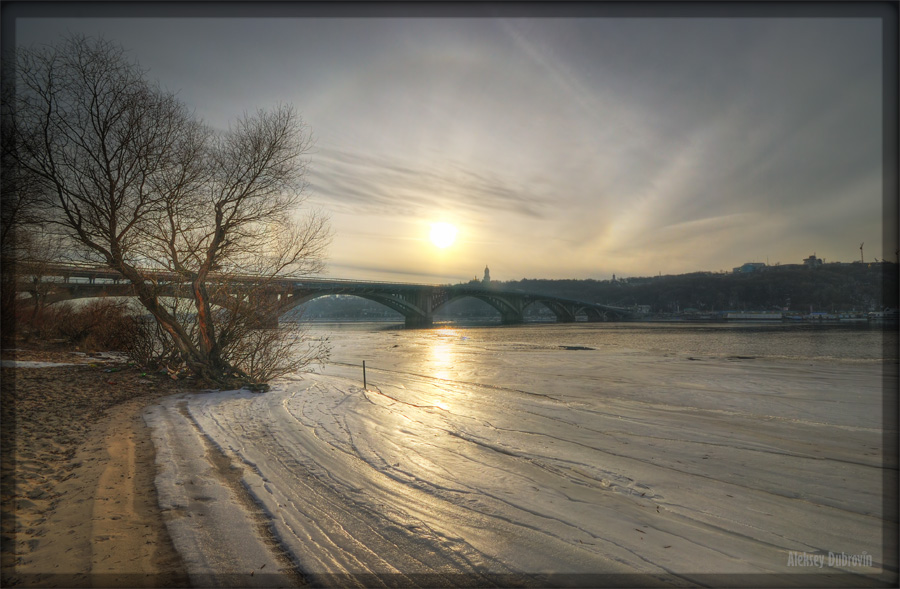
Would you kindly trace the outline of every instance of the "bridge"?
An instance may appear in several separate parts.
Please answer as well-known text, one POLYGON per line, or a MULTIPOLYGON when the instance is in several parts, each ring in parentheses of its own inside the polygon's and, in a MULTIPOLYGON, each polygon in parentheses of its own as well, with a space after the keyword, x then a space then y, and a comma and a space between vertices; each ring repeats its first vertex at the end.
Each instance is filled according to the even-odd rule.
MULTIPOLYGON (((498 310, 503 324, 515 324, 524 322, 525 309, 538 302, 554 313, 557 323, 575 322, 580 315, 591 321, 601 321, 632 318, 635 313, 629 309, 515 290, 502 290, 489 284, 475 283, 448 285, 379 282, 299 277, 287 277, 269 280, 259 287, 260 277, 216 274, 211 276, 210 282, 223 282, 256 286, 253 296, 266 311, 266 316, 261 318, 262 325, 276 326, 280 316, 295 307, 316 298, 331 295, 350 295, 374 301, 402 314, 407 327, 427 327, 432 325, 435 312, 448 303, 467 297, 478 299, 498 310)), ((41 267, 39 280, 19 280, 17 289, 36 297, 39 284, 45 304, 89 297, 134 296, 133 285, 118 272, 102 266, 49 264, 41 267)), ((162 287, 160 291, 163 296, 178 296, 176 286, 185 284, 183 278, 171 272, 148 271, 144 274, 162 287)))

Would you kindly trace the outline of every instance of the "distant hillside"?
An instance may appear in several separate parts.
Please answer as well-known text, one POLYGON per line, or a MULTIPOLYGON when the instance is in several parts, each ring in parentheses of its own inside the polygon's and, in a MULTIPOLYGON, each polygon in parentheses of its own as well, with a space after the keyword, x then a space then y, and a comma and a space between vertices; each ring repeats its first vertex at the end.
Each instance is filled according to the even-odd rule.
MULTIPOLYGON (((816 267, 792 266, 772 266, 753 272, 739 274, 697 273, 617 280, 569 279, 564 280, 528 279, 490 283, 494 288, 515 290, 624 307, 648 304, 651 313, 671 313, 693 308, 705 312, 731 310, 738 311, 788 309, 802 312, 817 311, 869 311, 898 306, 898 265, 893 263, 849 264, 826 264, 816 267)), ((304 318, 316 320, 338 319, 403 321, 402 315, 374 302, 352 296, 334 295, 316 299, 302 306, 304 318)), ((437 319, 468 317, 475 319, 497 317, 497 311, 481 300, 465 298, 444 306, 436 314, 437 319)), ((553 314, 541 305, 532 305, 527 310, 527 317, 553 319, 553 314)))
POLYGON ((631 278, 616 281, 527 279, 497 283, 499 287, 619 306, 649 305, 652 312, 672 312, 692 308, 703 311, 788 309, 808 312, 812 308, 818 311, 859 311, 880 310, 885 307, 897 307, 898 287, 898 265, 894 263, 834 263, 815 267, 797 266, 770 266, 753 272, 734 274, 711 273, 705 272, 655 277, 631 278))

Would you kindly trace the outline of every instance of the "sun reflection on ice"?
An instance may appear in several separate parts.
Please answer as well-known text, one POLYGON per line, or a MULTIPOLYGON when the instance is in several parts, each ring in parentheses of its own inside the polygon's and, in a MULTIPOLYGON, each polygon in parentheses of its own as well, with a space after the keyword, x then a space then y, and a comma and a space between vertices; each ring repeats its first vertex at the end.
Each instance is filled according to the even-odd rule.
MULTIPOLYGON (((442 380, 452 380, 455 375, 454 371, 456 359, 453 341, 459 337, 456 329, 443 328, 436 331, 436 338, 429 342, 428 353, 429 375, 442 380)), ((443 410, 449 410, 450 406, 445 399, 437 399, 432 403, 443 410)))
POLYGON ((447 336, 455 337, 455 331, 450 329, 442 329, 437 332, 441 339, 430 343, 429 350, 429 360, 431 371, 431 376, 444 380, 450 379, 452 375, 451 370, 454 365, 455 356, 451 342, 447 340, 447 336))

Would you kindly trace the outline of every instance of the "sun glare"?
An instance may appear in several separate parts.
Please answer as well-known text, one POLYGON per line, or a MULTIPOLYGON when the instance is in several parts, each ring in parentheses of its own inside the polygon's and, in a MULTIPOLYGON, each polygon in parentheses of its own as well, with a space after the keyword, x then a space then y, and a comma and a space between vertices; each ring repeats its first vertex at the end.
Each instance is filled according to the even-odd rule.
POLYGON ((431 225, 430 239, 435 246, 442 249, 449 247, 454 243, 457 232, 457 228, 449 223, 440 222, 431 225))

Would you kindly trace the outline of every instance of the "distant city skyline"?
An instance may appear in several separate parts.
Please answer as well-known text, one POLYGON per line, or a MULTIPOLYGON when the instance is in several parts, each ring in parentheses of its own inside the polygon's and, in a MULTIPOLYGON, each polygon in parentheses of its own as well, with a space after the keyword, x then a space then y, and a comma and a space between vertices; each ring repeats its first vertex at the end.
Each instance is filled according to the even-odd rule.
POLYGON ((488 264, 494 279, 629 277, 732 269, 747 262, 799 263, 813 253, 829 262, 859 260, 859 243, 865 242, 865 258, 897 261, 894 250, 884 251, 883 83, 882 19, 862 13, 842 17, 780 16, 777 9, 756 17, 724 15, 665 18, 648 15, 615 18, 492 16, 355 17, 255 16, 220 18, 214 5, 193 5, 195 16, 123 17, 120 13, 55 16, 53 12, 15 19, 16 46, 54 43, 70 32, 118 41, 160 86, 173 91, 209 125, 222 130, 244 113, 285 103, 295 105, 316 140, 310 159, 309 204, 330 214, 334 231, 327 276, 367 280, 449 282, 479 278, 488 264))

